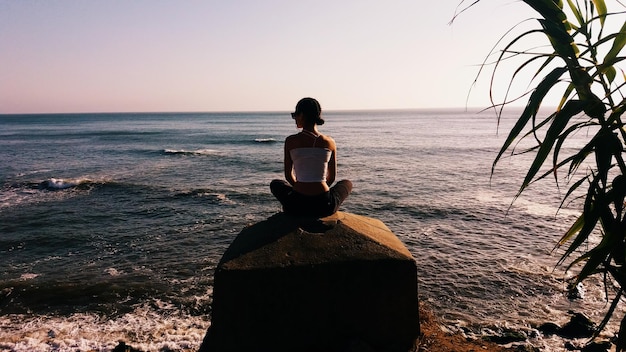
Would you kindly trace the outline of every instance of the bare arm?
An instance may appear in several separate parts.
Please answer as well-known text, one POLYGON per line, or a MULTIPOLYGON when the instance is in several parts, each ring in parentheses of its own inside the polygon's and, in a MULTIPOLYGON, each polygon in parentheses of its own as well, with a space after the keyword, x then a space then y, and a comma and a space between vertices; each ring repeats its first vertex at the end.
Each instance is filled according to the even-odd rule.
POLYGON ((287 138, 285 142, 284 153, 284 173, 286 181, 293 186, 296 182, 293 172, 293 161, 290 154, 291 144, 291 139, 287 138))
POLYGON ((331 158, 328 164, 328 172, 327 176, 326 181, 329 186, 333 184, 336 178, 337 170, 337 151, 336 146, 334 140, 331 139, 330 147, 331 153, 332 151, 331 158))

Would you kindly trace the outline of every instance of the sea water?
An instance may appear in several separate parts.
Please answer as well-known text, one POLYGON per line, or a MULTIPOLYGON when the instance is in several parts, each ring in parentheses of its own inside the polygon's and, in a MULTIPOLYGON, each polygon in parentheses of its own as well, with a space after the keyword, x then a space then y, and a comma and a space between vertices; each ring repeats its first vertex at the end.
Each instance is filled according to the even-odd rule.
MULTIPOLYGON (((197 350, 210 321, 213 272, 223 252, 243 228, 282 210, 267 186, 272 179, 282 178, 283 139, 298 130, 287 112, 238 113, 179 113, 0 115, 0 350, 31 351, 108 351, 121 341, 143 350, 197 350)), ((518 112, 512 111, 497 122, 494 113, 444 109, 439 110, 327 111, 321 131, 334 137, 338 146, 338 179, 351 179, 355 188, 341 210, 380 219, 404 242, 417 261, 420 301, 433 308, 447 326, 478 337, 506 327, 528 331, 534 346, 558 350, 563 343, 536 333, 535 327, 544 322, 565 323, 568 309, 585 313, 598 323, 608 307, 599 277, 585 284, 585 299, 573 301, 566 299, 567 278, 575 274, 555 266, 562 251, 552 251, 560 237, 581 211, 577 202, 557 212, 560 200, 569 185, 559 178, 560 189, 553 178, 534 184, 519 198, 513 201, 532 158, 526 155, 503 158, 491 175, 492 163, 518 112)), ((574 137, 573 149, 591 136, 583 133, 574 137)), ((607 336, 615 332, 617 323, 613 322, 607 336)))

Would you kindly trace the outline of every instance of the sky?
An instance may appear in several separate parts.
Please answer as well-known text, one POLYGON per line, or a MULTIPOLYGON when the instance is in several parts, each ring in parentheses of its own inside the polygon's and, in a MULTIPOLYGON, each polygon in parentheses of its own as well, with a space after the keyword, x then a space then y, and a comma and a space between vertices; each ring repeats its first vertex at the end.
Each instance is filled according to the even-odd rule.
POLYGON ((301 0, 206 0, 202 1, 126 0, 0 0, 0 113, 248 111, 290 111, 301 97, 310 96, 317 98, 325 110, 484 107, 489 105, 488 76, 484 76, 470 92, 480 64, 498 40, 511 26, 535 15, 525 4, 514 0, 484 0, 449 24, 461 0, 301 0))

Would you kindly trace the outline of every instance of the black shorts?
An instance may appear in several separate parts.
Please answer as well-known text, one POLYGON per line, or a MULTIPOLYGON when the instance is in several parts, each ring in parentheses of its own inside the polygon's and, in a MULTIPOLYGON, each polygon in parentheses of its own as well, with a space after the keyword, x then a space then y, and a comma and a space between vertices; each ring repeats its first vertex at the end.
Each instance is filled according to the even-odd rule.
POLYGON ((343 180, 338 182, 327 192, 318 195, 310 196, 301 194, 295 191, 291 185, 283 180, 273 180, 270 185, 271 192, 280 202, 283 206, 283 210, 287 215, 298 216, 324 217, 335 213, 351 192, 352 188, 352 183, 348 180, 343 180))

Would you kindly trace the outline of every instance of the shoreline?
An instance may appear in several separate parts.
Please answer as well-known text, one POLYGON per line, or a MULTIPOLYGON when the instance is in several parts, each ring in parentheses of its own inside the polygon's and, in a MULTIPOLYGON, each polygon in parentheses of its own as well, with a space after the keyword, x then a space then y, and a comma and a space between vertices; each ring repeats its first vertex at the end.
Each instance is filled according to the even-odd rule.
MULTIPOLYGON (((514 352, 565 351, 578 350, 600 352, 609 351, 612 346, 610 334, 604 334, 593 342, 590 347, 585 347, 591 335, 572 337, 566 337, 553 331, 549 332, 543 325, 558 326, 552 323, 546 323, 541 326, 520 330, 504 328, 486 328, 478 335, 464 329, 447 325, 431 306, 422 302, 419 307, 420 327, 420 335, 414 348, 407 352, 514 352)), ((7 348, 17 351, 48 350, 51 346, 63 350, 91 352, 103 351, 124 352, 146 352, 158 350, 173 352, 197 352, 204 337, 209 320, 203 321, 202 327, 197 323, 193 323, 186 328, 180 323, 169 322, 163 327, 152 324, 159 317, 150 315, 144 324, 144 329, 130 331, 125 329, 123 334, 111 334, 92 341, 88 344, 74 336, 67 340, 68 334, 75 332, 73 326, 58 327, 51 325, 52 321, 40 321, 41 325, 21 337, 14 335, 7 340, 0 340, 0 350, 7 348), (176 333, 169 336, 161 335, 172 331, 176 333), (26 341, 34 338, 40 341, 26 341), (154 339, 157 335, 162 337, 154 339)), ((573 321, 582 315, 570 312, 573 321)))
POLYGON ((511 347, 504 347, 493 342, 477 339, 470 339, 464 336, 459 332, 444 331, 443 325, 440 323, 439 319, 429 307, 420 304, 419 315, 420 313, 420 332, 421 332, 416 351, 441 352, 476 352, 480 351, 487 352, 505 352, 520 351, 519 349, 511 347))
MULTIPOLYGON (((444 325, 440 323, 439 319, 429 307, 420 304, 419 312, 420 316, 420 336, 416 342, 416 346, 411 352, 495 352, 534 351, 531 346, 524 349, 520 349, 516 347, 506 347, 497 343, 484 340, 467 338, 460 332, 445 331, 444 325)), ((117 346, 111 352, 148 352, 133 347, 131 342, 128 344, 124 341, 119 341, 117 346)), ((200 346, 195 349, 183 349, 170 352, 196 352, 200 346)))

